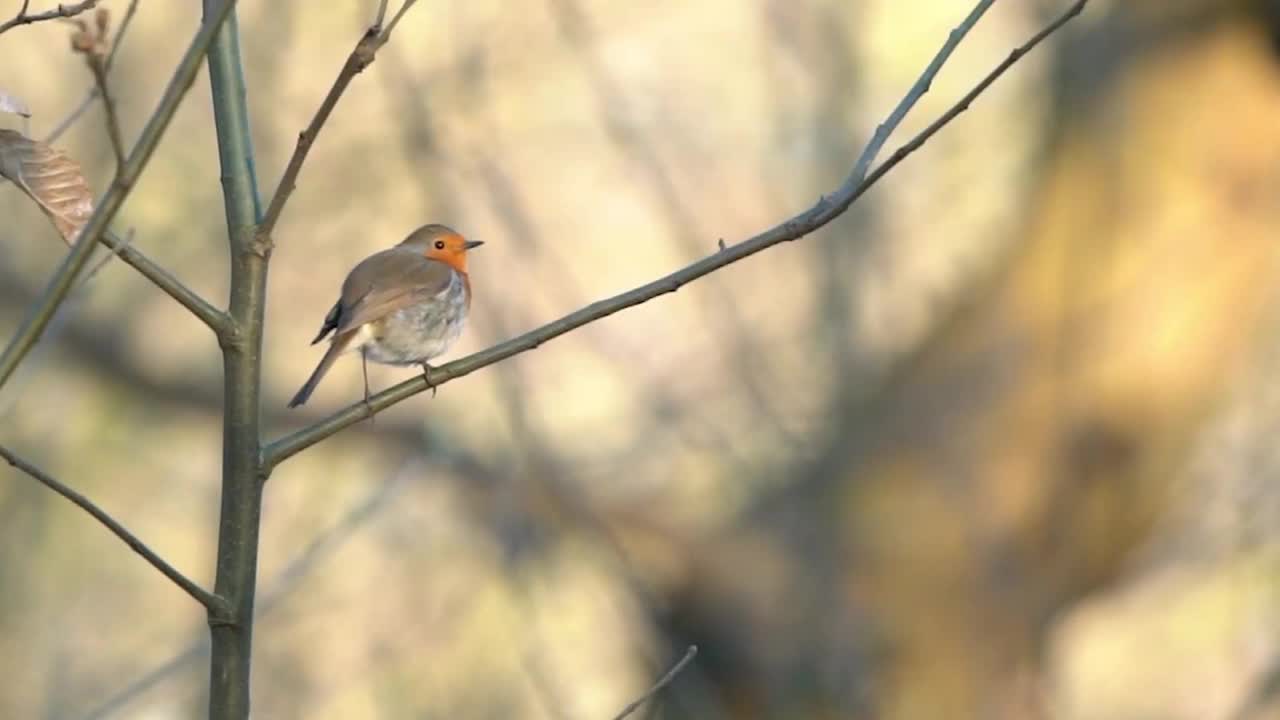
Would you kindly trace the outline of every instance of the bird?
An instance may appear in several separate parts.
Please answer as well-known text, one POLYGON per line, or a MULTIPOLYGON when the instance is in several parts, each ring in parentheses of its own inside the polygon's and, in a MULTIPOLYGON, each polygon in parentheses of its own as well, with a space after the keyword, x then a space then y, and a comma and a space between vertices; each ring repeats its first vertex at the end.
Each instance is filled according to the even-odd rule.
POLYGON ((416 229, 400 244, 367 257, 351 270, 342 285, 340 297, 327 314, 312 346, 332 335, 329 347, 311 375, 287 406, 293 409, 304 404, 339 356, 348 351, 361 351, 365 380, 365 403, 369 400, 367 361, 396 366, 421 365, 428 381, 431 368, 428 361, 446 352, 461 335, 473 297, 467 267, 467 253, 484 243, 467 239, 446 225, 429 224, 416 229))

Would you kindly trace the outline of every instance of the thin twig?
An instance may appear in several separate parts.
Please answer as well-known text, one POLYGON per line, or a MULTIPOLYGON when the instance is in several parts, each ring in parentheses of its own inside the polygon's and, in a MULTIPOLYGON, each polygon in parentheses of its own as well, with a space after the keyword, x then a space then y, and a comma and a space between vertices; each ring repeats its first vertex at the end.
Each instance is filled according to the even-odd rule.
POLYGON ((107 68, 105 58, 91 54, 86 56, 87 63, 94 77, 97 90, 103 101, 107 132, 116 160, 116 173, 118 177, 123 170, 126 158, 116 108, 107 83, 107 68))
POLYGON ((384 24, 388 5, 388 0, 379 0, 378 6, 376 12, 374 21, 371 26, 373 28, 380 32, 384 24))
POLYGON ((125 161, 125 154, 118 116, 107 82, 108 67, 107 62, 108 50, 109 14, 105 8, 97 12, 93 29, 87 22, 79 20, 72 21, 80 30, 72 36, 71 45, 75 52, 82 55, 92 75, 97 94, 103 100, 107 133, 116 161, 116 176, 120 177, 125 161))
MULTIPOLYGON (((371 521, 399 493, 407 478, 417 477, 416 466, 407 466, 372 492, 360 504, 352 507, 334 524, 317 535, 280 570, 255 602, 254 612, 255 622, 267 618, 284 605, 284 601, 297 591, 307 576, 323 563, 331 560, 356 534, 359 529, 371 521)), ((119 710, 172 675, 208 653, 209 645, 206 637, 200 636, 191 640, 184 649, 115 692, 98 706, 84 715, 85 720, 96 720, 116 716, 119 710)))
POLYGON ((73 291, 82 289, 88 285, 115 256, 120 258, 189 311, 216 333, 222 332, 228 326, 228 319, 224 313, 209 303, 139 251, 132 247, 136 232, 131 226, 122 239, 107 229, 100 240, 109 252, 81 276, 73 291))
POLYGON ((41 297, 28 313, 20 328, 0 356, 0 386, 7 382, 23 359, 36 344, 61 304, 74 285, 76 277, 83 267, 149 161, 180 103, 198 73, 201 63, 217 31, 235 6, 237 0, 224 0, 217 10, 195 35, 171 79, 156 109, 146 124, 137 143, 119 174, 82 229, 74 246, 53 275, 41 297))
POLYGON ((83 0, 82 2, 66 4, 59 4, 55 9, 39 13, 27 14, 29 0, 24 0, 21 8, 18 14, 9 20, 0 24, 0 34, 18 26, 38 22, 62 18, 70 18, 95 7, 101 0, 83 0))
POLYGON ((45 143, 50 144, 54 142, 64 134, 81 117, 92 107, 93 103, 99 96, 99 91, 96 83, 88 92, 77 107, 70 112, 63 120, 58 123, 45 139, 45 143))
POLYGON ((112 46, 106 58, 105 65, 106 71, 109 73, 113 67, 116 56, 120 47, 136 13, 140 0, 130 0, 124 16, 112 41, 112 46))
POLYGON ((145 560, 207 609, 215 616, 223 616, 227 610, 226 603, 220 598, 204 589, 188 578, 153 551, 110 515, 84 496, 16 455, 0 444, 0 455, 8 464, 31 477, 68 500, 95 518, 145 560))
MULTIPOLYGON (((263 448, 263 463, 269 468, 336 433, 431 387, 443 384, 518 354, 532 350, 559 336, 618 312, 675 291, 688 283, 775 245, 801 238, 830 223, 897 165, 956 117, 1024 55, 1082 11, 1089 0, 1075 0, 1064 13, 1015 50, 945 113, 896 151, 863 180, 852 174, 832 194, 822 197, 813 207, 751 238, 716 250, 710 255, 668 275, 613 297, 598 301, 517 337, 436 368, 430 374, 430 383, 421 375, 376 394, 366 402, 354 404, 314 424, 272 442, 263 448)), ((940 68, 931 65, 910 92, 927 87, 940 68)), ((894 129, 886 123, 889 134, 894 129)))
MULTIPOLYGON (((131 245, 133 234, 132 228, 122 240, 106 229, 99 241, 146 278, 188 310, 216 333, 222 332, 230 325, 226 315, 131 245)), ((95 71, 95 83, 79 106, 74 110, 50 133, 44 142, 52 143, 68 129, 102 94, 101 90, 105 87, 105 77, 109 76, 120 48, 136 14, 140 0, 131 0, 102 65, 103 71, 101 81, 95 71)), ((86 273, 77 287, 85 286, 111 259, 110 255, 105 257, 86 273)), ((107 108, 109 126, 114 116, 114 105, 108 101, 107 108)), ((117 131, 112 135, 118 137, 118 122, 117 131)))
MULTIPOLYGON (((77 290, 86 287, 96 276, 116 255, 114 252, 109 251, 94 265, 88 270, 84 272, 77 287, 77 290)), ((128 249, 134 239, 135 233, 135 229, 131 227, 126 231, 122 242, 120 246, 122 251, 128 249)))
POLYGON ((116 255, 193 314, 214 332, 220 334, 225 333, 230 326, 230 321, 225 313, 211 304, 129 243, 130 238, 122 239, 109 230, 102 234, 101 243, 109 248, 116 255))
POLYGON ((682 658, 647 691, 628 705, 611 720, 622 720, 637 710, 663 689, 696 657, 698 650, 697 645, 690 645, 682 658))
MULTIPOLYGON (((72 126, 92 105, 100 96, 99 84, 95 83, 87 92, 79 104, 50 131, 44 142, 51 145, 72 126)), ((105 71, 108 76, 113 68, 117 54, 135 16, 140 0, 130 0, 124 16, 113 40, 111 48, 105 59, 105 71)))
POLYGON ((377 51, 388 41, 391 31, 416 0, 406 0, 386 28, 382 28, 380 22, 385 14, 385 2, 381 2, 376 23, 366 30, 348 57, 329 91, 307 127, 299 134, 295 150, 275 191, 257 231, 259 245, 268 249, 271 244, 271 235, 287 202, 295 189, 297 178, 316 138, 342 95, 352 80, 375 60, 377 51))
POLYGON ((861 182, 882 148, 894 131, 918 101, 930 88, 932 81, 964 38, 996 0, 980 0, 960 25, 953 29, 922 75, 917 80, 884 122, 878 125, 871 138, 860 155, 851 174, 854 183, 861 182))
POLYGON ((395 27, 406 13, 418 0, 406 0, 380 35, 381 44, 388 41, 395 27))

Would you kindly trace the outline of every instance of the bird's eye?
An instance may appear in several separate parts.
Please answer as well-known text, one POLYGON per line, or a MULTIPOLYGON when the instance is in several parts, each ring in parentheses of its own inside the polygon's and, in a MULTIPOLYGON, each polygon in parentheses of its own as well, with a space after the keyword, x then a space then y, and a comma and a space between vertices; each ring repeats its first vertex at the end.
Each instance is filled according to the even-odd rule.
POLYGON ((434 247, 438 250, 442 250, 445 248, 445 244, 443 240, 438 240, 434 243, 434 247))

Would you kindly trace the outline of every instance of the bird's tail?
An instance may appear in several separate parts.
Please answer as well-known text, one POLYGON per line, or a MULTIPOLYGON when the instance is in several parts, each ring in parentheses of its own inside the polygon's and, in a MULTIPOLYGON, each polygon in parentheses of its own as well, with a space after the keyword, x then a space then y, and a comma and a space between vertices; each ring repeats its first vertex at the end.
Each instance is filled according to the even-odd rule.
POLYGON ((351 334, 346 337, 335 337, 314 371, 305 383, 288 404, 288 408, 295 408, 304 404, 309 398, 321 380, 327 373, 339 355, 345 351, 351 339, 351 334))

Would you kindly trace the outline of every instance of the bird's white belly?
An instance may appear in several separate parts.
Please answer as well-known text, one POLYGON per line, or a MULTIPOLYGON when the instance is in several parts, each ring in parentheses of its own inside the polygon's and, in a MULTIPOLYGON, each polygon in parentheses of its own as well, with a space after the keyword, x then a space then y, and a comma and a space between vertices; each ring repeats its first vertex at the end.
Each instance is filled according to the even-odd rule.
POLYGON ((446 352, 456 342, 462 331, 468 310, 464 287, 458 279, 449 288, 430 300, 392 312, 388 316, 361 326, 351 347, 360 347, 368 360, 388 365, 411 365, 423 363, 446 352))

